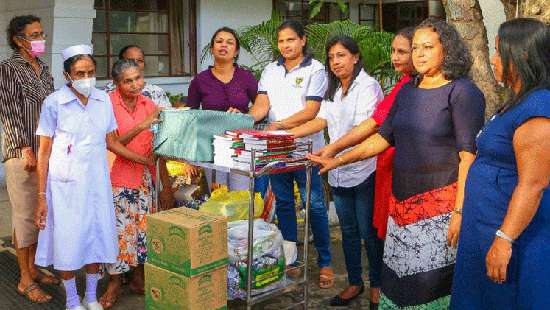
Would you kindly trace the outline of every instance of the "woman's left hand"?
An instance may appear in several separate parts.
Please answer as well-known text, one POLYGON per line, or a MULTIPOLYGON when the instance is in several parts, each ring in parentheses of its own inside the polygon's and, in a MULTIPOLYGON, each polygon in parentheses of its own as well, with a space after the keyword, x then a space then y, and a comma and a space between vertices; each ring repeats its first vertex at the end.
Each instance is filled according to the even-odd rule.
POLYGON ((239 109, 232 107, 231 107, 226 111, 229 113, 235 113, 242 114, 242 113, 239 109))
POLYGON ((461 213, 453 212, 451 216, 451 217, 448 230, 447 243, 448 241, 449 246, 456 248, 458 243, 459 236, 461 224, 462 215, 461 213))
POLYGON ((496 237, 486 256, 486 260, 487 276, 492 280, 497 283, 501 284, 505 282, 507 277, 507 269, 512 253, 512 247, 511 243, 507 241, 500 238, 496 237))

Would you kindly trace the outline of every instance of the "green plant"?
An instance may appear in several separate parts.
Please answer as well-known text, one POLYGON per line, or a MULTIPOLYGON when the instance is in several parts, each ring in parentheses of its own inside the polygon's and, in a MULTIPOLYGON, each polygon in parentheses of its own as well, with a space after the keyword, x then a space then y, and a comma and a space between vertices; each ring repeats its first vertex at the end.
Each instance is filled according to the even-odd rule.
MULTIPOLYGON (((310 18, 312 18, 319 14, 324 4, 331 4, 335 2, 325 0, 309 0, 309 4, 311 8, 310 13, 310 18)), ((344 15, 348 15, 349 11, 349 7, 348 6, 344 0, 336 0, 335 3, 336 3, 340 10, 344 15)))
POLYGON ((390 60, 391 52, 391 42, 394 34, 387 32, 379 32, 373 31, 370 27, 352 22, 348 20, 342 21, 335 21, 328 24, 310 24, 305 28, 310 48, 313 53, 314 57, 324 63, 326 58, 325 47, 328 40, 333 37, 339 35, 346 35, 351 37, 358 43, 363 60, 365 70, 379 81, 383 89, 386 91, 394 85, 398 78, 398 74, 394 70, 390 60))
POLYGON ((173 106, 177 103, 182 101, 184 94, 183 93, 177 94, 174 95, 169 92, 166 92, 167 97, 168 97, 171 104, 173 106))
MULTIPOLYGON (((387 32, 379 32, 373 31, 368 26, 355 23, 349 20, 343 21, 335 21, 328 24, 310 24, 305 27, 308 40, 308 45, 315 59, 325 63, 325 47, 328 40, 332 37, 338 35, 347 35, 353 38, 359 45, 363 59, 365 70, 379 81, 385 92, 394 85, 398 78, 397 74, 393 69, 390 59, 392 34, 387 32)), ((242 28, 237 31, 241 44, 241 48, 249 53, 253 61, 252 66, 246 66, 258 79, 265 66, 280 56, 277 46, 277 29, 283 20, 279 14, 274 11, 270 19, 259 24, 242 28)), ((211 57, 209 44, 202 49, 201 63, 211 57)))

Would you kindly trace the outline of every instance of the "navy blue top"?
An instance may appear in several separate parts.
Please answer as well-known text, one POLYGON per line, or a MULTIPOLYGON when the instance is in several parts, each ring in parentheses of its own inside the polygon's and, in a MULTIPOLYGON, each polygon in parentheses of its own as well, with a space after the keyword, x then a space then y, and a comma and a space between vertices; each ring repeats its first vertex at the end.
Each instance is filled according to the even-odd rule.
POLYGON ((396 98, 395 102, 379 132, 390 144, 395 146, 396 150, 393 165, 393 181, 392 190, 395 197, 400 200, 457 182, 459 157, 459 151, 476 152, 475 138, 483 124, 484 120, 485 102, 483 93, 469 79, 463 78, 451 82, 443 86, 432 89, 417 88, 412 81, 402 87, 396 98))

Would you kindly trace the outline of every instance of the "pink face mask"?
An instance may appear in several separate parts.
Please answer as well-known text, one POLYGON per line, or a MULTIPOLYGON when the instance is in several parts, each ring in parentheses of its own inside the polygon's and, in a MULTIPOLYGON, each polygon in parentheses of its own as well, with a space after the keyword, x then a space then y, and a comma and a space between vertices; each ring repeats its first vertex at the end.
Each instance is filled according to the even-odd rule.
POLYGON ((36 57, 40 57, 44 55, 45 54, 46 46, 46 41, 44 40, 36 40, 34 41, 29 41, 31 45, 31 49, 29 51, 32 56, 36 57))

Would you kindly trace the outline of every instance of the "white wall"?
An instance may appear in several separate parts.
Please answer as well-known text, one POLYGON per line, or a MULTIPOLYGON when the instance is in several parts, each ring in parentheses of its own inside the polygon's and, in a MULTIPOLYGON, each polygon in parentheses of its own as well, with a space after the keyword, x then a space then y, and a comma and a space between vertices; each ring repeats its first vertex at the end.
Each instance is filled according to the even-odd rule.
POLYGON ((481 7, 484 20, 484 23, 486 27, 489 46, 489 50, 491 57, 495 51, 495 36, 497 35, 498 29, 501 23, 503 23, 506 19, 503 6, 500 0, 484 0, 479 2, 481 7))

